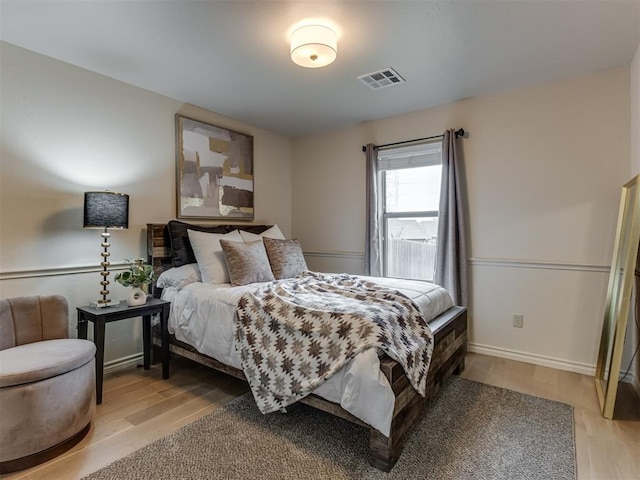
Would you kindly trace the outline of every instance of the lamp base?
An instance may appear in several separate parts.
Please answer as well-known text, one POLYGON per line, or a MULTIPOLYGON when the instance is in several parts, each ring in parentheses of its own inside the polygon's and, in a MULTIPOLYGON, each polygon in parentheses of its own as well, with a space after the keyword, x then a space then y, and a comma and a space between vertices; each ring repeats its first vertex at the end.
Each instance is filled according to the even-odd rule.
POLYGON ((90 303, 90 307, 93 308, 101 308, 113 306, 117 306, 121 303, 118 301, 107 300, 106 302, 102 301, 94 301, 90 303))

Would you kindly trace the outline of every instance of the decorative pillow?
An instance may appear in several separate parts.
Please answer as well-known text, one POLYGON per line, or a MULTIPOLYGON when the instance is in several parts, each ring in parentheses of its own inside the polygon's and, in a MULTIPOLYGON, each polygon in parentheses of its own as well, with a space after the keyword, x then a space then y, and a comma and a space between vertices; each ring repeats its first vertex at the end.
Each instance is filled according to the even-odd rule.
POLYGON ((244 242, 251 242, 259 240, 264 237, 284 240, 285 237, 282 233, 277 225, 273 225, 273 226, 262 233, 261 234, 257 234, 246 231, 240 231, 240 235, 241 235, 244 242))
POLYGON ((301 246, 299 241, 295 239, 291 240, 282 240, 263 237, 263 241, 268 257, 271 269, 276 279, 280 279, 296 277, 308 268, 305 261, 301 246))
POLYGON ((196 263, 196 258, 193 250, 190 241, 187 231, 190 230, 202 232, 223 234, 228 233, 233 230, 226 226, 208 226, 194 225, 183 222, 173 220, 168 222, 167 226, 172 252, 173 253, 172 264, 175 268, 187 264, 196 263))
POLYGON ((244 285, 259 282, 274 281, 275 279, 270 266, 264 244, 261 240, 253 242, 237 242, 221 239, 220 241, 225 257, 232 285, 244 285))
POLYGON ((226 267, 224 256, 220 242, 223 239, 242 242, 242 238, 237 229, 231 232, 226 234, 206 233, 192 230, 188 230, 188 236, 200 270, 203 283, 212 283, 216 284, 229 283, 229 274, 226 267))
POLYGON ((201 281, 201 275, 197 263, 191 263, 193 264, 188 264, 178 267, 171 268, 165 271, 159 276, 156 284, 158 288, 165 288, 172 287, 177 289, 181 289, 190 284, 201 281))

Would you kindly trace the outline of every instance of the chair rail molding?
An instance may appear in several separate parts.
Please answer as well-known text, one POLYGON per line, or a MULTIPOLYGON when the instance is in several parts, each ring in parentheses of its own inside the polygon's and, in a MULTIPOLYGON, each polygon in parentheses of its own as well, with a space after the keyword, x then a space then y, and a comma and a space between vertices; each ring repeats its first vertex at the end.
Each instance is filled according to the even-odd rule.
POLYGON ((354 252, 332 251, 303 251, 303 255, 313 257, 336 258, 347 258, 351 259, 364 260, 364 252, 354 252))
MULTIPOLYGON (((90 273, 94 273, 104 271, 100 265, 86 265, 84 266, 66 266, 29 269, 25 270, 19 270, 0 272, 0 281, 5 280, 42 277, 59 276, 90 273)), ((112 263, 108 271, 114 271, 125 270, 129 265, 123 261, 118 263, 112 263)))
POLYGON ((470 258, 468 262, 471 266, 478 267, 496 267, 521 268, 580 271, 606 273, 610 272, 610 266, 604 265, 573 263, 552 261, 536 260, 510 259, 506 258, 470 258))
MULTIPOLYGON (((606 273, 610 272, 610 265, 605 265, 589 264, 539 260, 513 259, 505 258, 485 258, 473 257, 468 260, 468 264, 473 267, 491 267, 520 268, 576 271, 606 273)), ((326 251, 314 251, 310 250, 303 252, 305 256, 323 258, 349 259, 364 260, 364 252, 326 251)))

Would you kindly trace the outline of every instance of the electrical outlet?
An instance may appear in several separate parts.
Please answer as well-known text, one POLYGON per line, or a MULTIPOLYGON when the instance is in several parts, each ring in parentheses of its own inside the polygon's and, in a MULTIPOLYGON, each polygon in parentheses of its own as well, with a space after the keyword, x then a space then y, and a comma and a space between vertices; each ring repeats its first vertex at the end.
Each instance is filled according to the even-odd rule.
POLYGON ((513 317, 513 326, 517 328, 523 328, 523 326, 524 316, 521 314, 514 314, 513 317))

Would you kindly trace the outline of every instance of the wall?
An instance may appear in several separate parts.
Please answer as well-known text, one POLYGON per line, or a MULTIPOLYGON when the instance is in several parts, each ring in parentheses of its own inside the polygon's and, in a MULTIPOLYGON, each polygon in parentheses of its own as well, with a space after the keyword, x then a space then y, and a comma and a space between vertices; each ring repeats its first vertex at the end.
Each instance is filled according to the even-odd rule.
MULTIPOLYGON (((591 374, 596 361, 621 185, 630 178, 629 70, 624 68, 526 89, 471 99, 439 107, 370 122, 331 133, 293 140, 293 234, 301 240, 311 269, 362 273, 364 264, 365 200, 365 164, 361 146, 367 143, 381 144, 438 134, 447 128, 462 127, 470 133, 460 144, 466 171, 470 214, 472 298, 470 312, 471 348, 478 351, 591 374), (524 329, 512 328, 513 313, 524 314, 524 329)), ((373 102, 384 91, 371 93, 373 102)))
MULTIPOLYGON (((179 113, 254 135, 256 179, 256 223, 278 223, 286 235, 292 233, 302 240, 311 269, 359 273, 363 271, 365 194, 363 144, 399 141, 438 133, 449 127, 464 127, 470 134, 461 143, 468 179, 472 248, 471 346, 476 350, 586 372, 595 365, 620 186, 640 169, 639 128, 640 55, 637 51, 631 69, 620 69, 518 91, 488 96, 372 122, 331 133, 291 141, 286 138, 7 44, 0 43, 1 144, 0 159, 0 297, 39 293, 61 293, 71 303, 70 327, 75 328, 74 308, 97 298, 100 242, 97 230, 82 230, 82 192, 106 188, 131 194, 130 229, 112 233, 112 259, 116 265, 127 256, 144 255, 145 223, 167 221, 175 216, 174 153, 174 113, 179 113), (510 327, 513 313, 525 314, 525 329, 510 327)), ((107 361, 136 357, 141 350, 139 320, 117 322, 107 328, 107 361)), ((117 284, 112 288, 114 298, 124 298, 125 290, 117 284)))
MULTIPOLYGON (((254 136, 256 223, 277 223, 285 234, 291 233, 291 143, 289 139, 208 111, 147 91, 5 43, 0 43, 1 65, 0 87, 2 110, 0 185, 0 296, 4 298, 20 295, 54 293, 65 295, 71 305, 70 328, 75 331, 75 306, 85 305, 99 297, 100 231, 82 229, 83 191, 108 189, 130 194, 130 224, 128 230, 112 231, 111 260, 117 270, 127 256, 145 256, 146 222, 166 222, 175 217, 175 186, 174 115, 178 113, 254 136)), ((106 360, 112 362, 137 357, 141 349, 141 321, 134 319, 107 326, 106 360)), ((112 299, 125 299, 126 289, 112 282, 112 299)))

